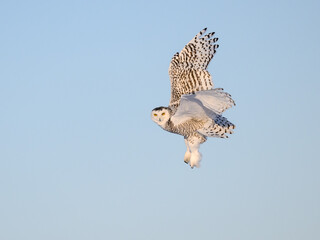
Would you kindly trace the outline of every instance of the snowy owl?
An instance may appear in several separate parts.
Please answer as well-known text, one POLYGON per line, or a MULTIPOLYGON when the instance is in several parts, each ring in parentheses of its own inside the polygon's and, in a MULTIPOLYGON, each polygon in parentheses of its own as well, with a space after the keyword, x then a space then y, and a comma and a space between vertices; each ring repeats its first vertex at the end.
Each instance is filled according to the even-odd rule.
POLYGON ((209 63, 213 57, 219 45, 215 44, 219 38, 212 38, 215 33, 213 32, 203 36, 206 31, 206 28, 199 33, 183 48, 181 52, 174 55, 169 66, 169 75, 171 83, 171 99, 168 107, 158 107, 153 109, 151 115, 152 120, 165 130, 177 134, 184 136, 185 143, 187 148, 184 158, 184 162, 190 165, 191 168, 200 166, 201 155, 199 151, 200 144, 204 143, 208 137, 228 138, 227 134, 233 134, 232 130, 236 126, 221 115, 225 110, 235 105, 235 103, 230 94, 224 92, 222 88, 213 88, 212 77, 206 69, 209 63))

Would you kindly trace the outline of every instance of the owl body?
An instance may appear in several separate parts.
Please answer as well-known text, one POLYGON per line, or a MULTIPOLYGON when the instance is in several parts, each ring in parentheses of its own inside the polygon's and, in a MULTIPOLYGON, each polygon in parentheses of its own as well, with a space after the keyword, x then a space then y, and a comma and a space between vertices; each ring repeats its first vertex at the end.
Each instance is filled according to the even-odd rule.
POLYGON ((201 37, 206 30, 205 28, 189 42, 180 53, 176 53, 172 59, 169 68, 169 74, 171 82, 171 99, 168 107, 158 107, 152 110, 151 117, 153 121, 166 131, 184 136, 185 143, 187 148, 184 159, 192 168, 200 166, 201 155, 199 151, 200 144, 204 143, 208 137, 228 138, 227 134, 232 134, 235 126, 221 115, 225 110, 235 105, 231 95, 225 92, 220 88, 213 89, 212 77, 206 69, 210 61, 214 55, 218 47, 217 43, 213 45, 219 38, 211 38, 214 34, 213 32, 201 37))

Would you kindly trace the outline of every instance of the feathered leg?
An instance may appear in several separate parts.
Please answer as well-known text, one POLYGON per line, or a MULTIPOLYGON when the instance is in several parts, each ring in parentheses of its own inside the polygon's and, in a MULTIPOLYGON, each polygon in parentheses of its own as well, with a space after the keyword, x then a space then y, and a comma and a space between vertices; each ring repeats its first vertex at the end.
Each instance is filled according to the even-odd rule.
POLYGON ((186 138, 184 139, 187 149, 184 157, 184 161, 187 165, 189 163, 191 155, 190 149, 188 144, 188 140, 186 138))
POLYGON ((200 143, 195 141, 196 142, 190 143, 189 144, 191 152, 190 161, 189 163, 191 167, 192 168, 196 167, 199 168, 200 166, 201 157, 202 157, 200 152, 199 151, 200 143))
POLYGON ((190 158, 189 163, 191 167, 192 168, 196 167, 198 168, 200 167, 201 155, 199 151, 200 145, 202 143, 206 141, 206 139, 204 136, 197 133, 196 133, 191 136, 187 138, 187 142, 189 147, 190 154, 190 158))

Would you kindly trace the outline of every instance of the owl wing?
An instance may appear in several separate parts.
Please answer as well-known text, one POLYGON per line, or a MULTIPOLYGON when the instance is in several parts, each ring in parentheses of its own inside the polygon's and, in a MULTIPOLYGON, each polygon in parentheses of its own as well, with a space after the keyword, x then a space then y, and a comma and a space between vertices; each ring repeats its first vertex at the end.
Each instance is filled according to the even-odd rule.
POLYGON ((208 115, 203 107, 202 107, 200 102, 192 98, 188 98, 186 94, 181 97, 181 100, 176 112, 175 113, 171 118, 171 120, 175 126, 177 126, 185 123, 192 120, 202 122, 200 121, 204 121, 204 122, 208 120, 208 115))
POLYGON ((217 88, 215 89, 197 92, 194 94, 190 95, 186 95, 185 98, 194 99, 199 100, 204 107, 211 111, 212 111, 217 114, 221 115, 224 111, 233 106, 235 106, 235 103, 230 94, 226 92, 224 92, 222 88, 217 88))
POLYGON ((183 95, 181 98, 180 103, 175 114, 170 118, 175 125, 179 125, 191 120, 202 121, 204 122, 210 119, 214 119, 218 115, 222 113, 227 109, 235 105, 235 103, 230 94, 223 92, 223 89, 219 88, 215 89, 197 92, 194 94, 183 95))
POLYGON ((206 71, 208 65, 213 57, 219 45, 213 43, 217 42, 218 38, 211 38, 214 34, 214 32, 208 34, 202 37, 201 36, 206 32, 206 28, 199 33, 184 47, 180 53, 176 53, 173 57, 170 64, 169 69, 169 75, 171 83, 171 97, 169 105, 174 112, 179 105, 180 101, 182 95, 193 93, 199 91, 212 89, 213 85, 211 76, 207 70, 206 71))

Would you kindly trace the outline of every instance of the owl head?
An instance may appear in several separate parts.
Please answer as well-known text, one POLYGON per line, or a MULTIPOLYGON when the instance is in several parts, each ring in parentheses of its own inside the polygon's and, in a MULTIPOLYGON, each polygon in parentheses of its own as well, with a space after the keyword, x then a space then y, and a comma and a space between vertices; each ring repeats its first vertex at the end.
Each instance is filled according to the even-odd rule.
POLYGON ((171 116, 171 110, 169 108, 165 107, 156 107, 158 108, 154 108, 151 113, 151 119, 156 123, 162 127, 165 125, 171 116))

